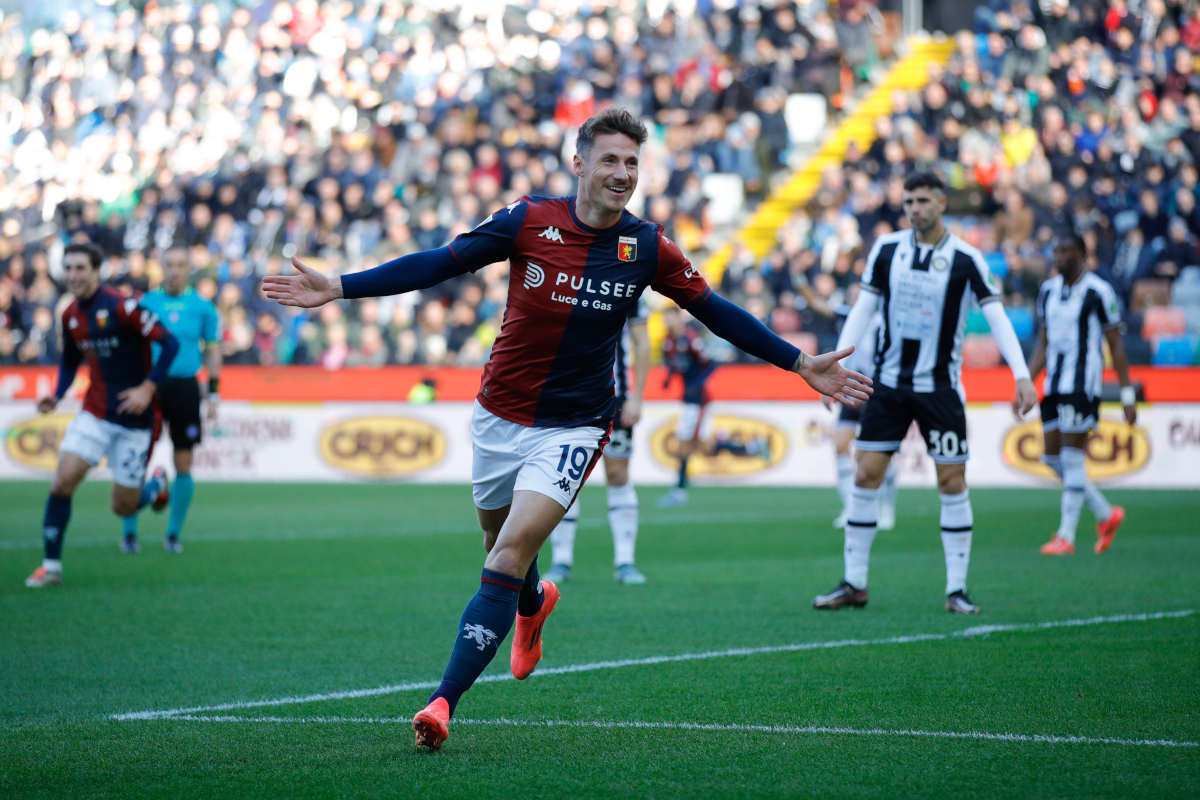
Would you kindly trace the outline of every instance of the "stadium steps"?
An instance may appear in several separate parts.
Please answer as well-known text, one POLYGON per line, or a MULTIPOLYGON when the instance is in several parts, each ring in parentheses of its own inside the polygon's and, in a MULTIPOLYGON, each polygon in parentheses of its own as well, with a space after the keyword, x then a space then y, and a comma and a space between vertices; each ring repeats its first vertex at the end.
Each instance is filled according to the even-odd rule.
POLYGON ((705 264, 705 273, 711 283, 719 283, 736 241, 743 242, 758 259, 767 255, 775 244, 777 229, 787 221, 795 210, 808 202, 819 187, 822 172, 831 166, 839 166, 849 142, 854 141, 864 152, 875 139, 875 118, 891 112, 891 92, 897 89, 918 89, 926 84, 930 63, 945 65, 953 51, 953 42, 950 38, 938 39, 910 40, 910 53, 895 64, 888 74, 852 112, 847 115, 815 154, 780 187, 767 197, 741 230, 711 255, 705 264))

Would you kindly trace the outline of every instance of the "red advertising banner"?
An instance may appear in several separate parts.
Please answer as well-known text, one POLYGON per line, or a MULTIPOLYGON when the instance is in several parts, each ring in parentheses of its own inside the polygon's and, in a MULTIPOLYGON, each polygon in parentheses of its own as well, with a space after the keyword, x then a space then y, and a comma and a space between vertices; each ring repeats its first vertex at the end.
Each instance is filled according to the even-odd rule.
MULTIPOLYGON (((413 386, 427 379, 434 380, 440 400, 463 401, 473 399, 479 388, 480 368, 393 366, 377 368, 348 368, 334 371, 312 366, 259 367, 229 366, 222 372, 222 395, 223 399, 268 402, 406 401, 413 386)), ((800 378, 773 367, 758 365, 728 365, 720 367, 709 381, 710 391, 713 400, 769 400, 792 401, 816 400, 817 396, 800 378)), ((1147 402, 1200 402, 1200 368, 1132 367, 1133 381, 1142 385, 1147 402)), ((49 367, 0 367, 0 400, 30 400, 54 390, 58 370, 49 367)), ((1003 402, 1011 399, 1015 387, 1010 372, 1005 368, 963 371, 963 380, 970 402, 1003 402)), ((647 400, 677 400, 682 390, 677 380, 663 389, 664 369, 656 366, 651 372, 647 389, 647 400)), ((81 392, 87 381, 86 368, 81 369, 73 391, 81 392)), ((1115 373, 1107 372, 1105 381, 1116 381, 1115 373)))

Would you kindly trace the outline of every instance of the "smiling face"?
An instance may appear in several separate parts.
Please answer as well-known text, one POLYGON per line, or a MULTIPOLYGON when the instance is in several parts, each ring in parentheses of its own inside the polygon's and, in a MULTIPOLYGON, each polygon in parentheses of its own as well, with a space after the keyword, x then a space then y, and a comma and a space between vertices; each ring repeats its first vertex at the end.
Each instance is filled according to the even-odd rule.
POLYGON ((580 204, 589 206, 605 217, 619 216, 628 203, 638 181, 639 155, 640 147, 632 138, 620 133, 598 135, 590 150, 584 154, 575 154, 573 161, 573 170, 575 175, 580 178, 578 194, 580 204))
POLYGON ((92 265, 91 258, 84 252, 72 252, 65 255, 63 261, 64 278, 68 291, 78 299, 85 300, 90 297, 97 291, 99 284, 99 268, 92 265))

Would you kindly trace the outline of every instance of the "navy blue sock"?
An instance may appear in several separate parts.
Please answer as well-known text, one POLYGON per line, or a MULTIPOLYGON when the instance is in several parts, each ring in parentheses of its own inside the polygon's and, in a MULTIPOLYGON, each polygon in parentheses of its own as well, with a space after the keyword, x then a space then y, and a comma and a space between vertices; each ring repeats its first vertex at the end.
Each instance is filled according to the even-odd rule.
POLYGON ((540 584, 540 577, 536 555, 527 573, 519 596, 517 613, 524 617, 531 617, 541 609, 544 597, 540 584))
POLYGON ((462 694, 469 689, 493 658, 514 623, 519 595, 523 584, 522 579, 485 569, 482 572, 480 588, 467 605, 461 618, 453 649, 440 686, 430 697, 430 702, 439 697, 445 697, 452 715, 462 694))
POLYGON ((49 560, 61 560, 63 540, 71 512, 71 497, 60 497, 50 494, 47 501, 43 523, 44 557, 49 560))
POLYGON ((685 455, 681 455, 677 487, 681 489, 686 489, 688 485, 687 465, 689 456, 685 455))

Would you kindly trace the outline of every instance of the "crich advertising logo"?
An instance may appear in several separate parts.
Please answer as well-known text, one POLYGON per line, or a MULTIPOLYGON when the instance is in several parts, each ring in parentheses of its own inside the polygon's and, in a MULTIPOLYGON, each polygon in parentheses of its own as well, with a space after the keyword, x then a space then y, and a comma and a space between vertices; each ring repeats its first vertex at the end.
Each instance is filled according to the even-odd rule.
MULTIPOLYGON (((1135 472, 1146 466, 1151 450, 1150 442, 1144 429, 1130 427, 1123 422, 1100 420, 1097 429, 1089 435, 1086 447, 1087 469, 1089 479, 1102 480, 1135 472)), ((1058 480, 1052 470, 1040 461, 1044 448, 1040 421, 1035 420, 1020 425, 1010 430, 1004 439, 1003 454, 1005 463, 1023 472, 1040 477, 1058 480)))
MULTIPOLYGON (((782 430, 767 422, 730 415, 716 415, 704 423, 703 430, 709 432, 689 458, 688 473, 693 476, 734 476, 758 472, 774 467, 784 459, 788 448, 788 437, 782 430)), ((671 469, 677 469, 680 443, 675 434, 677 419, 672 417, 652 433, 650 442, 652 455, 659 464, 671 469)))
POLYGON ((52 472, 56 468, 60 444, 67 426, 75 415, 58 413, 31 418, 15 424, 5 432, 5 448, 8 455, 13 461, 31 467, 52 472))
POLYGON ((404 417, 375 416, 351 419, 333 424, 322 432, 319 442, 320 453, 326 462, 340 469, 375 476, 395 476, 412 474, 436 465, 444 458, 447 447, 446 437, 438 427, 425 422, 404 417))

